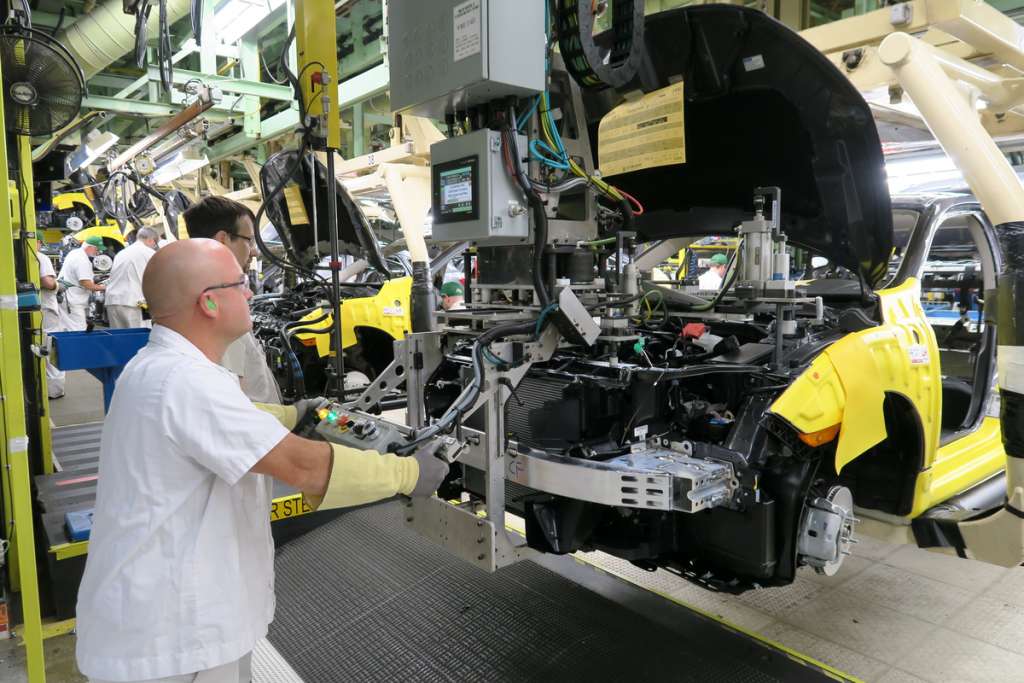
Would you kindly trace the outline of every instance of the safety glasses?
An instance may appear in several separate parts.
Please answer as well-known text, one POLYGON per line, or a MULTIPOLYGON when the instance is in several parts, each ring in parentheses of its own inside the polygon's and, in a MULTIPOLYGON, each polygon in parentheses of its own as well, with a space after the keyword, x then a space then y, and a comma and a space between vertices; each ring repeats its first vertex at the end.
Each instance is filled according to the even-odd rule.
POLYGON ((201 295, 214 290, 237 288, 241 289, 247 287, 248 287, 248 280, 246 275, 243 273, 237 281, 219 284, 208 287, 201 291, 201 295))
POLYGON ((233 240, 243 240, 247 242, 251 248, 255 248, 256 246, 255 236, 248 236, 235 233, 236 234, 229 234, 229 238, 233 240))

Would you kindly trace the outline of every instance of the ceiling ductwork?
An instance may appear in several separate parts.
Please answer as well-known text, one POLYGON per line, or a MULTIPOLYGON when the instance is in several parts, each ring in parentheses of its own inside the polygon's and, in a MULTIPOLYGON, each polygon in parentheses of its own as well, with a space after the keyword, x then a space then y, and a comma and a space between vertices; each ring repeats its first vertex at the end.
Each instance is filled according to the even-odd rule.
MULTIPOLYGON (((135 16, 124 13, 122 0, 108 0, 98 6, 89 14, 78 19, 74 24, 63 30, 55 38, 68 49, 80 65, 87 79, 95 75, 134 49, 135 41, 135 16)), ((190 10, 191 0, 167 0, 168 22, 172 24, 188 14, 190 10)), ((149 36, 155 36, 158 29, 158 13, 154 8, 148 20, 149 36)))

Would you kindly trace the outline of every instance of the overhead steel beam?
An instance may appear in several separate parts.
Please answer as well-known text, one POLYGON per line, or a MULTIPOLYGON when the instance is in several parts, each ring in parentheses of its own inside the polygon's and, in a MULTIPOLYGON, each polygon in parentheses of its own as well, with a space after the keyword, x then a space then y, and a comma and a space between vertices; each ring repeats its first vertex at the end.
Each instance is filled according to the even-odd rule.
POLYGON ((299 125, 299 115, 295 109, 288 109, 272 116, 262 121, 260 137, 256 138, 250 137, 244 133, 239 133, 226 140, 208 148, 207 155, 212 163, 243 152, 262 142, 266 142, 282 135, 295 131, 299 125))
POLYGON ((389 70, 386 64, 382 63, 358 75, 343 81, 339 85, 339 104, 342 109, 386 91, 389 84, 389 70))
POLYGON ((113 97, 90 95, 84 98, 82 102, 82 108, 102 110, 123 114, 128 114, 151 117, 173 116, 181 110, 180 106, 137 100, 130 100, 113 97))
POLYGON ((135 79, 128 76, 121 76, 103 73, 95 76, 89 80, 89 85, 107 88, 123 88, 133 83, 135 79))
MULTIPOLYGON (((157 103, 140 100, 128 100, 96 95, 91 95, 84 98, 81 106, 85 109, 108 111, 124 116, 132 116, 142 118, 172 117, 184 109, 184 105, 178 104, 157 103)), ((222 121, 233 118, 232 113, 215 108, 205 112, 204 117, 211 121, 222 121)))
MULTIPOLYGON (((257 144, 264 142, 294 130, 299 126, 299 116, 296 110, 290 109, 270 117, 262 122, 261 134, 257 139, 240 133, 210 148, 207 153, 212 162, 243 152, 257 144)), ((386 91, 388 87, 388 69, 386 64, 381 64, 357 76, 342 82, 339 86, 339 108, 343 109, 386 91)))
MULTIPOLYGON (((229 77, 209 74, 179 69, 175 69, 173 75, 174 84, 183 85, 191 81, 198 81, 209 86, 219 88, 222 92, 243 95, 255 96, 260 98, 283 101, 289 101, 294 99, 294 93, 291 87, 229 77)), ((148 77, 150 81, 159 81, 159 69, 155 66, 148 66, 148 77)))

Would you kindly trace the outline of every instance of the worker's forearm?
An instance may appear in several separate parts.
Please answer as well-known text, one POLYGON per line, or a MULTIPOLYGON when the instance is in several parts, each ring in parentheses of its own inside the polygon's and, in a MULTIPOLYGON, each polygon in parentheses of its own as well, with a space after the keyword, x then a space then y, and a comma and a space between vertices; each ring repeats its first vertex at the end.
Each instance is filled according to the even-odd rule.
POLYGON ((268 475, 310 495, 322 495, 327 488, 332 466, 332 450, 328 443, 305 439, 289 433, 282 441, 254 465, 251 472, 268 475))
POLYGON ((91 280, 81 280, 79 284, 85 289, 95 292, 105 290, 105 285, 97 284, 91 280))
POLYGON ((295 484, 296 487, 306 495, 323 496, 327 489, 331 474, 333 462, 333 450, 328 442, 311 442, 304 440, 308 443, 314 443, 316 448, 310 448, 304 482, 295 484))

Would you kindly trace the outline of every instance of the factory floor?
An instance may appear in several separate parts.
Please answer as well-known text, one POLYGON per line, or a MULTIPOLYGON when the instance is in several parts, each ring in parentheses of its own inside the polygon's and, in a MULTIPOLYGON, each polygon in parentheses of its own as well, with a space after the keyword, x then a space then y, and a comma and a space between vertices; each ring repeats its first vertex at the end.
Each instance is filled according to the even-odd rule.
MULTIPOLYGON (((579 559, 646 589, 728 623, 739 630, 773 642, 861 680, 894 683, 983 681, 989 683, 1024 680, 1024 572, 1024 568, 1006 569, 931 553, 907 546, 888 545, 863 537, 836 577, 826 577, 802 570, 794 585, 735 596, 712 594, 664 571, 649 573, 603 553, 580 553, 579 559)), ((99 383, 84 372, 68 373, 67 396, 52 403, 53 420, 58 426, 102 419, 102 399, 99 383)), ((76 671, 73 634, 46 640, 47 680, 53 683, 75 683, 86 680, 76 671)), ((300 679, 269 645, 262 642, 255 655, 254 682, 300 683, 300 679)), ((22 649, 12 640, 0 642, 0 682, 25 682, 22 649)))

